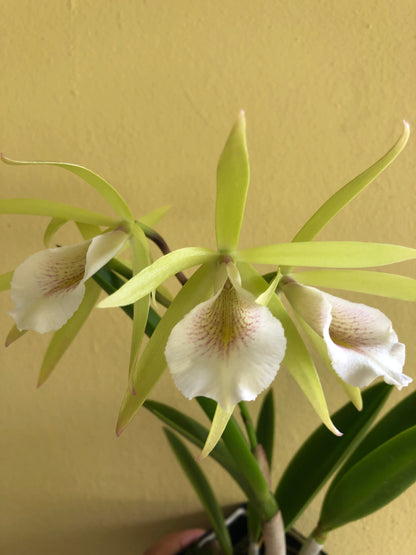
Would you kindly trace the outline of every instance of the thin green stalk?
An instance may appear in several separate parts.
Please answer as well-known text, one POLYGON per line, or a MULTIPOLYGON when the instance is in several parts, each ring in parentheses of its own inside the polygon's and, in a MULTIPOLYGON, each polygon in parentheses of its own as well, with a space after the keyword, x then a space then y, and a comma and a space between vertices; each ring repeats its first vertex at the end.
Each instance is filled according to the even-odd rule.
POLYGON ((241 415, 247 434, 251 450, 254 452, 258 444, 256 433, 252 419, 245 401, 242 401, 238 403, 241 415))

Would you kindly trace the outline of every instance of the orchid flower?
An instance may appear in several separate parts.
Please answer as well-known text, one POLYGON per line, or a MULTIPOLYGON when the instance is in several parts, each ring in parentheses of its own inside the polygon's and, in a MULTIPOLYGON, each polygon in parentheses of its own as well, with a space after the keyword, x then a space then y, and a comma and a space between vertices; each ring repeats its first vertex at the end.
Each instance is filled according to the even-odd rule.
MULTIPOLYGON (((150 260, 149 248, 142 227, 149 229, 163 214, 165 209, 156 210, 136 223, 127 204, 115 189, 103 179, 86 168, 70 164, 41 162, 17 162, 2 156, 3 161, 13 165, 48 164, 63 168, 82 178, 96 189, 109 203, 118 215, 118 220, 99 214, 60 203, 37 199, 0 199, 0 213, 29 214, 48 216, 52 218, 45 232, 44 240, 46 247, 50 244, 56 231, 69 221, 74 221, 86 240, 76 245, 45 249, 30 256, 12 272, 0 276, 0 289, 10 289, 10 295, 15 307, 10 314, 16 322, 5 344, 8 344, 19 337, 28 329, 41 333, 56 331, 42 365, 39 384, 45 381, 85 321, 98 299, 101 287, 89 281, 92 276, 119 253, 129 239, 132 252, 133 274, 147 266, 150 260)), ((134 367, 147 320, 149 301, 148 297, 135 304, 130 369, 134 367)))
POLYGON ((326 358, 340 379, 354 387, 362 388, 367 386, 375 379, 381 376, 386 383, 393 385, 400 389, 413 380, 402 372, 405 359, 405 346, 399 342, 391 322, 380 310, 358 303, 348 301, 323 292, 316 288, 302 285, 289 278, 284 278, 282 285, 282 290, 318 351, 322 351, 322 347, 326 348, 326 358))
MULTIPOLYGON (((131 378, 135 394, 128 390, 122 404, 117 427, 118 434, 123 430, 159 379, 168 364, 176 385, 189 398, 199 395, 214 398, 218 404, 203 454, 208 454, 220 437, 235 404, 242 400, 253 399, 273 380, 282 359, 326 426, 336 434, 340 434, 331 421, 315 365, 296 328, 281 302, 279 280, 291 271, 291 266, 307 266, 329 268, 361 268, 389 264, 415 258, 416 249, 392 245, 352 242, 311 242, 314 237, 338 211, 357 195, 386 167, 390 164, 406 144, 408 133, 407 123, 400 139, 380 160, 331 197, 303 227, 293 242, 253 248, 239 251, 238 244, 249 180, 249 170, 245 131, 245 115, 241 112, 221 155, 217 170, 217 195, 215 215, 217 250, 195 247, 180 249, 160 258, 129 281, 115 293, 99 304, 103 307, 121 306, 137 301, 178 271, 195 266, 200 266, 181 290, 165 314, 145 349, 131 378), (270 286, 251 264, 276 264, 280 269, 270 286)), ((415 297, 415 283, 412 279, 408 295, 415 297)), ((382 287, 390 288, 385 280, 382 287)))

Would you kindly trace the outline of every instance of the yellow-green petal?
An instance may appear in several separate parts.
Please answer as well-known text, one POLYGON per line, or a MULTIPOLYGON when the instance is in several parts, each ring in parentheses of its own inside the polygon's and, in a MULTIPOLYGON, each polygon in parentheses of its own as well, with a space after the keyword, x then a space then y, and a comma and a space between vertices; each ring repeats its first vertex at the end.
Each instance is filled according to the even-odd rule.
POLYGON ((206 458, 215 447, 220 439, 234 410, 235 405, 231 407, 227 410, 223 409, 218 403, 216 409, 210 429, 204 446, 202 451, 198 457, 198 461, 206 458))
POLYGON ((165 345, 173 327, 180 320, 197 304, 206 300, 212 294, 216 263, 212 262, 204 265, 190 278, 180 291, 156 328, 134 370, 131 384, 135 392, 133 394, 130 387, 126 393, 121 408, 117 425, 117 432, 119 435, 128 424, 160 378, 166 367, 166 362, 164 353, 165 345))
POLYGON ((403 123, 404 127, 401 136, 391 149, 375 163, 356 177, 330 197, 315 213, 304 225, 294 238, 293 242, 302 242, 312 240, 340 210, 350 202, 365 188, 385 169, 390 165, 403 149, 408 141, 410 130, 408 123, 404 121, 403 123))
POLYGON ((375 271, 355 270, 343 270, 332 269, 328 270, 312 270, 299 272, 295 272, 291 274, 296 281, 303 284, 320 288, 326 288, 351 291, 381 296, 409 301, 416 301, 416 280, 409 277, 395 274, 385 273, 375 271))
POLYGON ((2 159, 6 164, 15 165, 39 165, 54 166, 62 168, 78 176, 98 191, 112 207, 122 220, 132 220, 133 218, 131 211, 123 197, 104 179, 90 170, 82 166, 68 163, 41 161, 19 161, 13 160, 1 155, 2 159))
POLYGON ((86 281, 86 289, 84 297, 79 307, 72 317, 57 331, 54 334, 46 352, 43 360, 38 380, 38 387, 44 383, 50 375, 84 324, 95 305, 102 289, 92 280, 86 281))
POLYGON ((343 268, 357 268, 372 267, 392 264, 416 258, 416 249, 390 244, 359 242, 333 241, 335 242, 320 242, 286 243, 257 247, 238 252, 235 258, 239 261, 257 264, 265 264, 322 267, 343 268))
POLYGON ((229 136, 219 160, 217 171, 217 185, 215 223, 217 244, 219 252, 232 252, 237 248, 244 211, 249 181, 249 165, 245 131, 246 125, 244 112, 242 110, 229 136))
POLYGON ((138 222, 150 227, 152 227, 158 223, 161 219, 168 211, 171 207, 169 205, 165 205, 154 210, 139 218, 138 222))
POLYGON ((54 236, 61 227, 67 223, 67 219, 57 218, 52 218, 47 227, 44 233, 43 241, 46 248, 49 248, 53 240, 54 236))
MULTIPOLYGON (((314 363, 305 345, 296 328, 276 294, 269 303, 268 307, 274 316, 279 319, 284 328, 287 341, 286 352, 283 362, 306 396, 314 409, 326 427, 332 432, 337 435, 342 435, 334 425, 330 417, 322 387, 314 363)), ((238 266, 243 280, 243 286, 256 295, 260 294, 268 288, 268 284, 257 272, 254 268, 247 264, 239 262, 238 266)))
POLYGON ((101 226, 112 226, 117 225, 119 221, 101 214, 80 208, 57 202, 41 199, 20 198, 18 199, 0 199, 0 214, 33 215, 45 216, 54 218, 58 218, 101 226))
POLYGON ((11 272, 7 272, 0 275, 0 291, 4 291, 10 289, 12 277, 14 272, 10 271, 11 272))
POLYGON ((180 271, 190 267, 206 263, 217 258, 218 254, 212 250, 196 247, 189 247, 174 251, 160 258, 131 279, 122 287, 117 292, 103 300, 99 305, 102 308, 121 306, 132 303, 148 294, 154 290, 167 279, 180 271))

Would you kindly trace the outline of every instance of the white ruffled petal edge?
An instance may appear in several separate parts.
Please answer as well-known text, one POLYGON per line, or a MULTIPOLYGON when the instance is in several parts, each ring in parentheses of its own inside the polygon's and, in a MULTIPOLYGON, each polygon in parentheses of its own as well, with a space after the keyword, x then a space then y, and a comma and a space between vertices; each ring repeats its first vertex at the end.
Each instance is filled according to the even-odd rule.
POLYGON ((213 298, 198 305, 173 328, 167 343, 165 354, 169 368, 175 383, 181 392, 190 399, 196 396, 204 396, 216 400, 224 410, 228 411, 234 405, 243 400, 254 400, 260 392, 269 386, 275 377, 285 353, 286 341, 282 325, 271 313, 268 308, 257 304, 249 293, 227 280, 224 286, 213 298))
POLYGON ((390 320, 379 310, 360 303, 355 303, 336 297, 312 287, 301 285, 293 281, 287 281, 283 286, 284 293, 297 314, 318 334, 324 339, 332 366, 341 379, 350 385, 362 388, 368 385, 378 377, 382 377, 386 383, 394 385, 400 389, 413 380, 402 372, 405 359, 405 345, 399 342, 390 320))
POLYGON ((116 230, 98 236, 92 239, 73 246, 56 248, 44 250, 32 255, 16 268, 11 283, 10 295, 15 307, 9 314, 13 317, 19 330, 32 330, 43 333, 61 328, 79 307, 85 292, 84 282, 115 255, 125 243, 127 236, 123 231, 116 230))

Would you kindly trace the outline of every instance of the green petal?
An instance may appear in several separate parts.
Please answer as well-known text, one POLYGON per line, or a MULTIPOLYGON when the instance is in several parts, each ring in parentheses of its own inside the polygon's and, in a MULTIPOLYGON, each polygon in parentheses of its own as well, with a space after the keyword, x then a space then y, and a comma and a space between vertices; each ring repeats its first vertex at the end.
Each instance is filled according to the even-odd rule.
POLYGON ((14 271, 10 271, 0 275, 0 291, 4 291, 10 289, 12 279, 14 271))
MULTIPOLYGON (((340 433, 331 421, 321 384, 314 364, 303 341, 296 328, 276 294, 271 300, 268 306, 274 316, 279 319, 284 328, 287 341, 286 354, 283 362, 287 367, 291 374, 307 397, 312 406, 324 424, 335 434, 340 435, 340 433)), ((238 267, 243 280, 243 286, 256 295, 260 294, 269 287, 267 283, 251 266, 239 262, 238 267)))
POLYGON ((249 181, 249 166, 245 130, 246 125, 244 112, 242 110, 230 134, 220 157, 217 169, 217 187, 215 221, 216 234, 218 250, 222 252, 231 252, 237 248, 244 211, 249 181))
POLYGON ((78 176, 98 191, 112 207, 114 209, 121 219, 131 221, 133 218, 130 210, 127 204, 120 194, 106 181, 101 177, 85 167, 73 164, 57 162, 39 161, 19 161, 13 160, 1 155, 2 159, 6 164, 15 165, 43 165, 60 167, 78 176))
POLYGON ((416 426, 413 426, 384 443, 358 462, 338 481, 331 485, 327 493, 323 504, 319 528, 323 531, 331 530, 347 523, 364 517, 378 510, 394 499, 404 491, 416 481, 416 426))
POLYGON ((403 149, 408 141, 410 129, 407 122, 403 122, 404 128, 400 137, 393 147, 381 158, 371 166, 339 190, 326 201, 304 225, 294 238, 293 242, 302 242, 312 240, 340 210, 350 202, 381 173, 384 169, 388 167, 403 149))
MULTIPOLYGON (((147 295, 134 303, 134 313, 132 331, 130 355, 129 368, 129 376, 131 377, 137 361, 148 317, 149 307, 149 296, 147 295)), ((134 233, 130 239, 130 243, 132 255, 132 265, 134 276, 148 265, 149 257, 148 246, 147 241, 143 232, 138 226, 134 226, 134 233)))
POLYGON ((78 309, 65 325, 55 332, 49 345, 43 360, 38 381, 38 386, 42 385, 47 379, 72 342, 83 325, 97 302, 101 289, 93 280, 86 281, 86 289, 84 297, 81 304, 78 309))
POLYGON ((190 481, 202 504, 210 520, 221 548, 221 552, 225 555, 233 555, 233 550, 229 533, 221 509, 213 491, 199 465, 195 462, 194 458, 184 444, 174 433, 169 430, 165 429, 165 433, 172 449, 182 468, 190 481))
POLYGON ((350 268, 372 267, 392 264, 416 258, 416 249, 396 245, 376 243, 335 241, 328 242, 285 243, 247 249, 237 253, 236 259, 245 262, 260 264, 327 267, 350 268))
POLYGON ((96 225, 113 226, 119 223, 118 221, 100 214, 76 207, 65 204, 47 200, 39 199, 0 199, 0 214, 13 214, 36 215, 57 218, 96 225))
POLYGON ((141 356, 132 376, 132 385, 134 389, 134 394, 129 387, 123 401, 117 425, 117 432, 119 435, 131 420, 159 379, 166 367, 164 351, 167 340, 174 325, 180 320, 197 304, 204 301, 212 294, 216 263, 210 263, 202 266, 187 282, 180 291, 158 325, 141 356))
POLYGON ((46 248, 49 248, 53 239, 53 238, 56 233, 61 227, 67 223, 67 220, 60 218, 52 218, 52 219, 49 223, 45 231, 43 241, 46 248))
POLYGON ((150 227, 152 227, 157 224, 166 213, 170 210, 170 206, 166 205, 156 209, 143 216, 138 219, 138 222, 150 227))
POLYGON ((322 288, 328 288, 358 292, 409 301, 416 301, 416 280, 412 278, 395 274, 385 273, 374 271, 352 270, 340 270, 333 269, 329 270, 314 270, 292 273, 295 280, 302 284, 322 288))
POLYGON ((193 266, 206 263, 218 257, 218 254, 208 249, 193 247, 189 247, 174 251, 160 258, 129 281, 115 293, 102 301, 99 305, 102 308, 121 306, 132 303, 148 294, 170 277, 182 270, 193 266))

